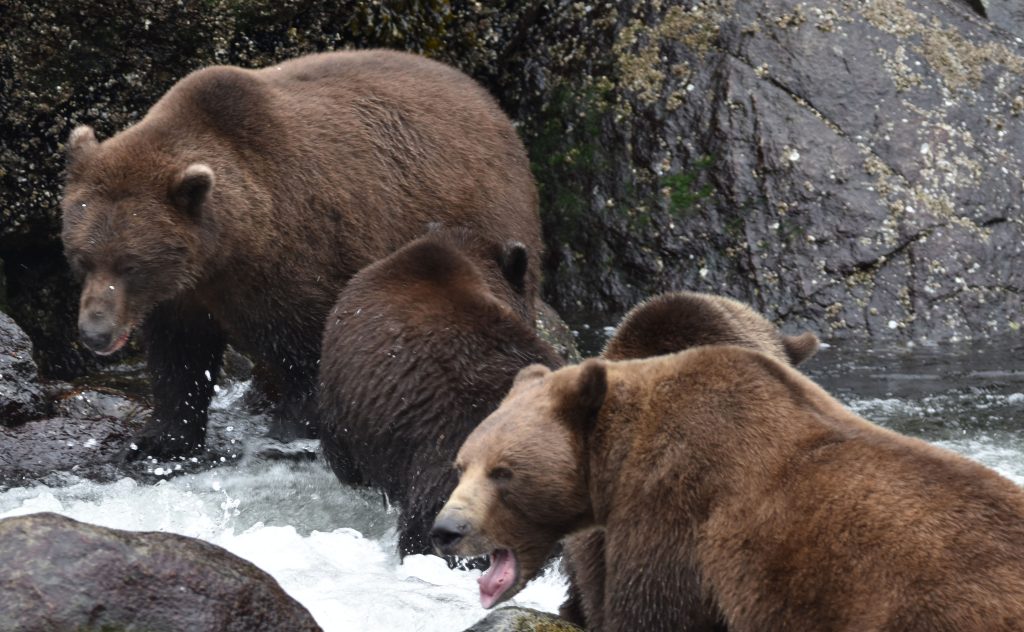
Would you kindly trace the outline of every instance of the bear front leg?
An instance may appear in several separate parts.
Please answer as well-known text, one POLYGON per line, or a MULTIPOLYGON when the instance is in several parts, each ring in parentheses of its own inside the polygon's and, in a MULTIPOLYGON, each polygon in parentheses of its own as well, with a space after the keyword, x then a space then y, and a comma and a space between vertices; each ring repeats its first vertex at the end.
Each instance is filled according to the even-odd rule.
POLYGON ((630 519, 623 527, 613 531, 610 523, 604 533, 606 561, 603 627, 594 627, 589 620, 587 630, 605 632, 629 632, 640 630, 647 632, 726 632, 728 628, 702 593, 699 577, 686 552, 689 548, 675 540, 668 520, 659 528, 641 528, 630 519))
POLYGON ((559 616, 587 630, 600 630, 604 628, 603 614, 605 573, 605 551, 604 528, 597 527, 573 535, 563 540, 563 569, 569 580, 567 599, 560 607, 559 616))
POLYGON ((202 449, 205 443, 208 408, 226 344, 225 336, 207 310, 180 301, 158 305, 147 318, 145 328, 154 405, 153 415, 133 441, 137 448, 126 451, 128 461, 151 456, 163 458, 181 456, 202 449))

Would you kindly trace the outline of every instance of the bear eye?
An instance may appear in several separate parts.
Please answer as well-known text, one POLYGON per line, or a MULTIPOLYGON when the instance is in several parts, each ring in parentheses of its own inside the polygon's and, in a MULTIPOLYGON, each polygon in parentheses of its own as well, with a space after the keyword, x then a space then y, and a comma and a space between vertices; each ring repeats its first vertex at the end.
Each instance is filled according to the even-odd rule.
POLYGON ((507 481, 511 479, 513 475, 512 470, 506 467, 496 467, 491 469, 488 475, 491 479, 499 481, 507 481))
POLYGON ((81 273, 88 273, 92 272, 94 267, 92 261, 83 257, 74 257, 73 264, 73 268, 74 268, 81 273))
POLYGON ((122 264, 119 268, 121 275, 126 276, 134 274, 138 269, 137 265, 133 264, 122 264))

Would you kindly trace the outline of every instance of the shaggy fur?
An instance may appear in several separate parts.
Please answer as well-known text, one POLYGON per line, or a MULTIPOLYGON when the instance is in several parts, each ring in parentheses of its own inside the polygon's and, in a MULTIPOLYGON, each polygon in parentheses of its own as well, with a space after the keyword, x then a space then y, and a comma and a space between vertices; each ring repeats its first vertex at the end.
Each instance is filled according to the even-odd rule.
MULTIPOLYGON (((759 351, 795 366, 807 360, 818 350, 819 341, 811 331, 795 336, 784 335, 770 322, 745 304, 727 297, 693 292, 673 292, 650 298, 630 311, 623 319, 602 353, 603 358, 611 360, 641 359, 676 352, 703 345, 737 345, 759 351)), ((560 611, 561 616, 587 629, 603 630, 605 555, 603 529, 597 527, 569 537, 564 540, 563 568, 569 579, 568 596, 560 611)), ((689 629, 693 632, 724 629, 713 611, 708 609, 699 617, 695 606, 689 629)))
POLYGON ((207 407, 226 342, 253 358, 281 397, 273 433, 283 438, 310 433, 315 414, 313 388, 324 319, 349 276, 420 235, 428 222, 470 226, 495 239, 521 241, 532 255, 522 286, 529 307, 537 290, 541 244, 536 192, 525 152, 509 120, 480 85, 453 68, 410 54, 376 50, 311 55, 257 71, 219 65, 194 72, 175 85, 139 123, 99 144, 90 127, 77 127, 68 138, 68 177, 63 198, 63 241, 69 262, 84 280, 79 321, 83 343, 100 354, 116 351, 135 327, 145 328, 156 413, 138 440, 139 454, 174 455, 198 448, 204 443, 207 407))
POLYGON ((456 537, 447 537, 443 553, 472 555, 504 548, 517 553, 519 574, 509 597, 537 573, 536 551, 551 551, 561 536, 598 526, 605 528, 606 564, 602 631, 688 631, 710 611, 732 632, 766 632, 800 630, 907 632, 1012 631, 1024 627, 1024 491, 987 468, 949 451, 878 427, 850 412, 802 374, 764 354, 734 346, 703 346, 676 354, 623 362, 593 360, 554 372, 528 367, 497 411, 481 423, 459 450, 460 482, 437 521, 460 526, 456 537), (505 470, 499 481, 488 475, 498 468, 505 470))
POLYGON ((536 362, 556 367, 562 363, 553 349, 538 338, 530 319, 530 300, 523 292, 528 256, 523 244, 495 242, 471 231, 438 229, 356 274, 342 291, 325 327, 320 376, 322 443, 329 462, 341 482, 370 484, 381 489, 401 508, 399 544, 402 555, 429 552, 428 530, 456 481, 451 465, 459 446, 472 429, 498 406, 520 368, 536 362))

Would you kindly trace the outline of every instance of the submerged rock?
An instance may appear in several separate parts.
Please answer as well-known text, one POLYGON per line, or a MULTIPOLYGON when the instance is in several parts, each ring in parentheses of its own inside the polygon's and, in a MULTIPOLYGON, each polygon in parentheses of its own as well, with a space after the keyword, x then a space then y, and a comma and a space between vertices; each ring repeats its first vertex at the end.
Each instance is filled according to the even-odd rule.
POLYGON ((43 389, 39 381, 38 371, 32 356, 32 342, 12 318, 0 311, 0 426, 12 426, 45 415, 46 409, 43 389))
POLYGON ((464 632, 580 632, 580 628, 552 614, 526 608, 514 607, 504 607, 491 612, 486 617, 469 628, 464 632))
POLYGON ((25 631, 120 630, 187 630, 194 632, 317 631, 321 629, 302 605, 287 594, 269 574, 218 546, 176 534, 153 532, 132 532, 90 525, 49 512, 0 520, 0 628, 25 631))

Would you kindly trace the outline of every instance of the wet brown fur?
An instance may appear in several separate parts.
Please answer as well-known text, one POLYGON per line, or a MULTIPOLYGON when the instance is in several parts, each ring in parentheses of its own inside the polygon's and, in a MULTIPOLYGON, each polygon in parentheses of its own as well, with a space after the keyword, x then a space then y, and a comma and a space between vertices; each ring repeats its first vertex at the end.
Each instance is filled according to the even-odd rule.
MULTIPOLYGON (((465 474, 442 513, 454 511, 457 498, 467 527, 462 555, 481 552, 470 548, 550 549, 560 536, 598 526, 605 528, 608 555, 602 630, 683 631, 711 605, 732 632, 766 632, 795 630, 909 632, 1008 631, 1024 628, 1024 491, 989 469, 949 451, 879 427, 853 414, 801 373, 764 354, 734 346, 703 346, 676 354, 623 362, 593 360, 552 373, 529 367, 496 412, 479 425, 459 451, 458 462, 465 474), (500 485, 482 475, 498 465, 511 469, 500 485), (557 530, 546 524, 561 509, 557 530)), ((524 568, 524 582, 536 568, 524 568)))
MULTIPOLYGON (((68 178, 63 199, 63 241, 71 266, 83 277, 82 318, 117 334, 144 323, 154 384, 155 415, 139 440, 143 453, 176 454, 202 446, 212 383, 203 372, 215 376, 227 341, 262 364, 285 396, 276 418, 308 421, 316 415, 310 406, 324 319, 349 276, 421 234, 428 222, 470 226, 496 239, 521 241, 532 253, 522 292, 531 300, 537 293, 541 245, 536 192, 523 146, 493 99, 474 81, 453 68, 414 55, 378 50, 312 55, 256 71, 221 65, 197 71, 177 83, 137 124, 99 144, 89 127, 77 127, 69 138, 68 178), (203 165, 213 177, 204 181, 203 165)), ((278 433, 291 436, 303 430, 283 425, 278 433)))
MULTIPOLYGON (((736 345, 759 351, 795 366, 809 359, 818 349, 818 339, 811 331, 795 336, 782 334, 777 327, 746 304, 724 296, 682 291, 657 295, 634 307, 622 320, 601 355, 608 360, 641 359, 672 353, 704 345, 736 345)), ((588 629, 603 630, 605 566, 604 534, 600 527, 564 539, 563 569, 569 579, 568 598, 559 611, 562 617, 588 629)), ((725 630, 713 608, 705 606, 703 616, 698 616, 696 604, 689 630, 725 630)))
POLYGON ((458 480, 451 466, 459 446, 477 424, 497 407, 520 369, 535 362, 554 367, 562 365, 555 351, 537 336, 530 318, 530 301, 522 292, 528 254, 521 243, 501 243, 464 229, 439 229, 424 236, 355 275, 340 294, 325 327, 320 374, 320 397, 323 447, 329 462, 342 483, 364 483, 380 488, 400 507, 399 546, 401 554, 428 553, 430 525, 458 480))

